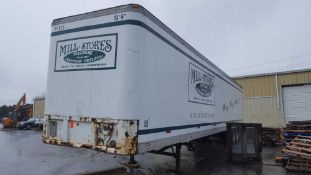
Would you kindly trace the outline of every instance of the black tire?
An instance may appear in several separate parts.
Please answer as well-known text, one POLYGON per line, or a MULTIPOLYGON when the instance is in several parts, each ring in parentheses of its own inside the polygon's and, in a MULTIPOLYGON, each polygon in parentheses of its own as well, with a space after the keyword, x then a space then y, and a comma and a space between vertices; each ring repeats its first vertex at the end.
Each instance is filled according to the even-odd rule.
POLYGON ((31 125, 30 124, 26 124, 25 128, 27 129, 25 130, 30 130, 31 129, 31 125))

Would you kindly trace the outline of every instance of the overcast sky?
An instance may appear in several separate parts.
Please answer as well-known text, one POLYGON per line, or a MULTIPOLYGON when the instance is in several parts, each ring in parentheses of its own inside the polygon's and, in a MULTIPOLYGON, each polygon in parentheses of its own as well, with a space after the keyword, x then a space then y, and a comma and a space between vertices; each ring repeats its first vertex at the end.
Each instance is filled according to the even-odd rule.
POLYGON ((49 48, 50 24, 53 19, 130 3, 138 3, 142 5, 195 48, 231 76, 296 69, 311 68, 311 0, 305 0, 192 0, 146 0, 142 1, 114 0, 23 0, 0 0, 0 17, 1 21, 0 30, 0 105, 16 103, 20 96, 25 92, 28 97, 28 102, 32 102, 32 98, 39 95, 43 95, 45 91, 49 48))

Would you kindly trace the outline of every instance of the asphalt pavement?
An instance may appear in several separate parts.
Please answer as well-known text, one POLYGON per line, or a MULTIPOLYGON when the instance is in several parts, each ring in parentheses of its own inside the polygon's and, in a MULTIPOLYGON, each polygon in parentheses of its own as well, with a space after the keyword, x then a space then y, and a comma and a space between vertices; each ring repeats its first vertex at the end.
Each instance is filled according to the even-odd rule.
POLYGON ((276 165, 274 161, 274 157, 281 154, 281 147, 264 147, 262 155, 263 159, 263 164, 231 164, 226 161, 226 147, 219 143, 207 143, 197 144, 195 152, 189 151, 184 147, 182 148, 181 163, 181 168, 179 173, 174 172, 175 168, 175 162, 174 158, 166 156, 147 153, 136 156, 136 160, 140 163, 140 168, 125 168, 123 164, 128 161, 128 157, 112 155, 83 148, 72 148, 68 147, 44 144, 41 141, 41 131, 6 129, 0 129, 0 175, 47 175, 87 174, 87 173, 100 175, 113 174, 153 175, 172 175, 176 174, 191 175, 242 175, 269 175, 300 174, 295 172, 287 172, 284 167, 276 165))

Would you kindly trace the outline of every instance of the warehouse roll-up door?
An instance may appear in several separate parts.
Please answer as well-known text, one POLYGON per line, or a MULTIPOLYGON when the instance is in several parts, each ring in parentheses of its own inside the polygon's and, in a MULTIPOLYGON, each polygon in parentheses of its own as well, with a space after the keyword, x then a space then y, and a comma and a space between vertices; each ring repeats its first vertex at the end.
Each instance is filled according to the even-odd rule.
POLYGON ((287 123, 290 121, 300 121, 311 120, 311 85, 302 85, 300 86, 292 86, 284 87, 282 88, 283 102, 285 122, 287 123))

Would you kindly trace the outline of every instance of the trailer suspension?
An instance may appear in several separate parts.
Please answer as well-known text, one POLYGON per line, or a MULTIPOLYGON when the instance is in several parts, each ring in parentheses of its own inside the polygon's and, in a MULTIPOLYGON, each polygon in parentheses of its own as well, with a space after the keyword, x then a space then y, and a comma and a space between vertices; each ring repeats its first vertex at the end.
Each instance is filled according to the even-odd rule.
POLYGON ((150 151, 150 153, 163 155, 170 156, 174 157, 175 158, 176 168, 176 172, 179 172, 180 166, 180 157, 181 149, 182 145, 184 145, 188 147, 190 145, 187 143, 179 143, 177 144, 165 147, 159 150, 155 151, 150 151), (168 152, 167 149, 171 149, 171 152, 168 152), (175 146, 175 150, 174 148, 175 146))

